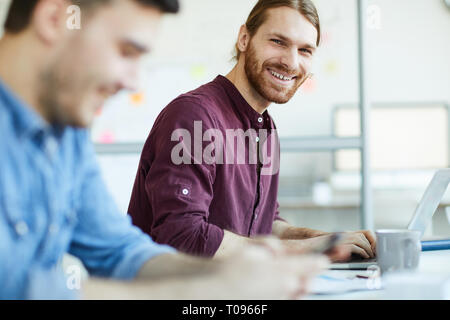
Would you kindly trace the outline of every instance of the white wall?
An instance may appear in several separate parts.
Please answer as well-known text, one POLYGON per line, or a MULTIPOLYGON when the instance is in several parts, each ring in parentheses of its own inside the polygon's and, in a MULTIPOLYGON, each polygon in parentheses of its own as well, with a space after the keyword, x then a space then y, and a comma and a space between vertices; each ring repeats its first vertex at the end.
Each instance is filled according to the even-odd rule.
POLYGON ((372 32, 370 42, 372 50, 369 54, 370 66, 373 78, 371 88, 373 99, 378 100, 411 101, 434 100, 450 102, 450 10, 446 8, 441 0, 417 0, 413 1, 403 0, 390 1, 386 0, 376 0, 375 2, 381 7, 383 15, 383 23, 381 31, 372 32))

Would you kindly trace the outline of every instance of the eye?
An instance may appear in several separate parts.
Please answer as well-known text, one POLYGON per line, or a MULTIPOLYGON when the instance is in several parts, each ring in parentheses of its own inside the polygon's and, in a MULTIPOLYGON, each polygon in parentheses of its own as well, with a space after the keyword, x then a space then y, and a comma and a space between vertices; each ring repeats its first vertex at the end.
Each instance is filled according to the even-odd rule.
POLYGON ((128 58, 138 58, 140 54, 140 52, 133 47, 133 46, 125 44, 120 47, 120 51, 122 56, 128 58))
POLYGON ((299 51, 308 54, 306 55, 311 55, 313 54, 312 50, 304 48, 300 49, 299 51))
POLYGON ((271 39, 270 41, 274 42, 275 44, 282 45, 284 44, 281 40, 277 39, 271 39))

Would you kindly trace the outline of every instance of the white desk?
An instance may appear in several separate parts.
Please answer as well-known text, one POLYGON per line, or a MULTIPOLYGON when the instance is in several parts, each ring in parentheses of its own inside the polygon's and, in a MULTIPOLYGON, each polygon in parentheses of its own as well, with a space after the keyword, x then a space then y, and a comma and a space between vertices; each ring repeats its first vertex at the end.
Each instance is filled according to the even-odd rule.
MULTIPOLYGON (((447 282, 450 283, 450 254, 450 250, 443 250, 439 251, 432 251, 422 252, 419 267, 416 273, 407 276, 408 277, 417 281, 423 281, 436 282, 436 279, 449 279, 447 282)), ((309 295, 305 298, 308 300, 374 300, 381 299, 408 299, 408 296, 400 291, 393 293, 393 286, 390 287, 388 282, 382 290, 370 290, 350 292, 337 294, 317 295, 309 295)), ((367 275, 367 272, 361 271, 341 270, 343 271, 330 271, 324 275, 336 275, 337 273, 343 277, 352 277, 358 275, 367 275)), ((415 296, 415 299, 428 299, 433 298, 432 294, 434 293, 429 290, 422 290, 419 296, 415 296)), ((402 280, 404 281, 408 281, 407 279, 402 280)))

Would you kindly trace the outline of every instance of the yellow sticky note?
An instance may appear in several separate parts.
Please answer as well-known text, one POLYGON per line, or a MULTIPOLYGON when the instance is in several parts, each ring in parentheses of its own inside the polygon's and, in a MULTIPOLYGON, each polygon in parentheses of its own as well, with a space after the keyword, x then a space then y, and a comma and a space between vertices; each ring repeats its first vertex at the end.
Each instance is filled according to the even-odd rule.
POLYGON ((130 100, 133 105, 138 106, 143 104, 144 100, 144 93, 140 92, 136 92, 138 93, 132 93, 130 96, 130 100))
POLYGON ((329 74, 336 74, 339 70, 339 66, 337 61, 335 60, 331 60, 326 63, 325 62, 324 68, 325 72, 329 74))
POLYGON ((206 67, 202 65, 195 65, 191 67, 190 74, 193 79, 198 80, 202 80, 206 75, 206 67))

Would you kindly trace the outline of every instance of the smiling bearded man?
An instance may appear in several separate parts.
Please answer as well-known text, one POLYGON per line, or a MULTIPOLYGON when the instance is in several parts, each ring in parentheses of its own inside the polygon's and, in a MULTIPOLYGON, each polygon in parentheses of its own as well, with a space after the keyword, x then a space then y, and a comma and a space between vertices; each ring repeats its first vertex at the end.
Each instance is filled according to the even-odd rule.
MULTIPOLYGON (((152 129, 143 150, 128 211, 132 217, 133 223, 152 236, 155 241, 173 246, 182 251, 202 256, 215 257, 225 255, 234 249, 254 241, 252 237, 271 234, 281 239, 285 245, 306 252, 326 241, 331 236, 324 232, 291 226, 279 216, 277 199, 278 185, 278 166, 279 150, 275 124, 266 110, 271 103, 287 103, 305 80, 309 77, 314 53, 320 42, 320 24, 316 9, 310 0, 260 0, 253 9, 245 25, 241 27, 236 47, 237 53, 237 64, 226 77, 219 76, 213 81, 175 99, 161 112, 152 129), (209 141, 216 145, 214 158, 225 152, 227 159, 233 159, 237 151, 259 161, 242 163, 236 160, 232 163, 212 162, 202 158, 202 150, 211 151, 209 141), (179 155, 179 144, 183 145, 183 162, 173 158, 179 155), (224 148, 221 142, 223 136, 227 138, 224 148), (204 137, 199 146, 197 137, 204 137), (271 165, 273 170, 264 170, 271 165), (229 140, 230 132, 234 134, 229 140), (190 139, 193 135, 194 144, 190 139)), ((342 260, 345 253, 353 252, 367 258, 374 256, 375 240, 369 231, 347 233, 340 252, 336 250, 330 256, 335 260, 342 260)))

